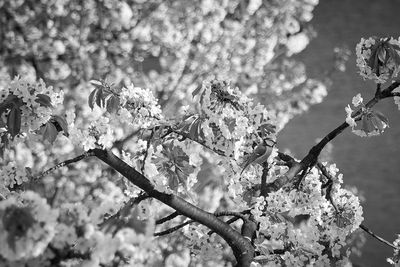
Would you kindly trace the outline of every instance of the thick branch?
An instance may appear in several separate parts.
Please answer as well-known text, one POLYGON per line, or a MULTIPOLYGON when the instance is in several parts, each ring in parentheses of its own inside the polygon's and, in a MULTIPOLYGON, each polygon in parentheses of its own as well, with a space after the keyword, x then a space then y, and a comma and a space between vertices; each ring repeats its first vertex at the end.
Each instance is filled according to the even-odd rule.
POLYGON ((93 149, 94 155, 127 178, 131 182, 146 192, 150 196, 160 201, 174 209, 183 215, 204 225, 214 231, 224 239, 231 247, 237 261, 237 266, 249 266, 254 257, 254 249, 250 242, 227 224, 219 219, 214 215, 199 208, 191 204, 178 196, 161 192, 155 189, 154 185, 144 176, 112 153, 111 151, 98 149, 93 149))
MULTIPOLYGON (((319 143, 312 147, 307 155, 302 159, 300 163, 294 164, 288 171, 285 175, 277 179, 272 183, 268 187, 268 192, 276 191, 277 190, 286 184, 294 180, 295 176, 303 170, 309 167, 314 165, 317 161, 319 155, 325 146, 331 141, 345 130, 349 125, 348 123, 344 122, 324 137, 319 143)), ((393 90, 397 88, 400 84, 400 82, 396 81, 382 91, 379 86, 374 97, 365 105, 365 108, 371 108, 382 99, 390 97, 393 97, 393 90)), ((352 117, 358 119, 357 117, 362 113, 362 109, 360 109, 353 114, 352 113, 352 117)))

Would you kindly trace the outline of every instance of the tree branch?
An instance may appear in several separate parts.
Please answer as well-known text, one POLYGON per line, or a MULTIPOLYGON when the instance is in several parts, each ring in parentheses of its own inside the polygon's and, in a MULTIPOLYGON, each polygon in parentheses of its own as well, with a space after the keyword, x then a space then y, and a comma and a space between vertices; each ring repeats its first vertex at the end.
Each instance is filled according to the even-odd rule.
POLYGON ((400 92, 392 92, 390 96, 388 97, 400 97, 400 92))
POLYGON ((399 249, 399 248, 393 245, 393 244, 386 240, 381 237, 380 237, 375 234, 369 229, 364 225, 362 223, 359 227, 367 233, 379 241, 385 244, 394 249, 399 249))
POLYGON ((164 224, 163 223, 173 219, 180 215, 179 213, 175 211, 176 212, 174 212, 171 214, 165 217, 160 219, 155 222, 156 225, 160 224, 164 224))
POLYGON ((122 150, 123 147, 126 142, 128 142, 128 141, 139 133, 141 129, 137 129, 139 130, 136 130, 132 132, 122 139, 120 140, 115 141, 113 145, 113 148, 117 148, 118 150, 122 150))
MULTIPOLYGON (((248 221, 247 217, 243 214, 239 212, 226 211, 222 211, 220 212, 216 212, 213 214, 217 217, 226 216, 234 216, 236 222, 237 219, 241 219, 244 221, 248 221)), ((175 231, 180 229, 189 224, 192 223, 197 222, 193 220, 189 220, 166 230, 160 232, 154 233, 154 236, 161 236, 169 234, 175 231)), ((167 220, 168 217, 175 217, 180 214, 178 214, 175 212, 162 219, 163 221, 163 219, 167 220)), ((207 235, 211 235, 214 231, 210 231, 207 235)), ((156 225, 157 223, 159 221, 156 221, 156 225)))
POLYGON ((108 229, 110 229, 113 224, 117 225, 117 230, 119 225, 118 221, 123 217, 127 216, 132 208, 137 205, 142 201, 150 197, 145 193, 141 193, 138 197, 130 199, 127 204, 122 207, 122 208, 118 210, 118 212, 106 219, 101 223, 98 225, 100 228, 104 228, 109 225, 108 229))
POLYGON ((191 223, 196 222, 193 220, 189 220, 185 222, 173 227, 168 229, 164 231, 154 233, 154 236, 161 236, 166 235, 178 230, 191 223))
POLYGON ((85 152, 85 153, 74 158, 70 159, 64 161, 59 163, 43 172, 36 176, 31 179, 33 180, 37 180, 42 178, 53 172, 58 169, 68 165, 79 161, 86 158, 94 155, 94 153, 89 151, 90 152, 85 152))
MULTIPOLYGON (((331 141, 345 130, 349 125, 348 123, 344 122, 332 131, 325 136, 320 142, 311 148, 309 152, 300 162, 301 163, 296 163, 289 169, 285 175, 277 179, 272 183, 268 187, 268 193, 274 191, 278 190, 286 184, 293 181, 298 173, 307 168, 316 164, 319 155, 324 147, 331 141)), ((396 81, 389 86, 383 90, 378 90, 380 89, 379 85, 375 96, 365 105, 365 108, 371 108, 382 99, 388 98, 393 96, 393 90, 397 88, 400 84, 400 82, 396 81)), ((362 113, 362 109, 358 109, 352 116, 354 118, 359 119, 361 118, 356 118, 362 113)))
POLYGON ((150 196, 164 203, 183 215, 191 219, 204 225, 214 231, 224 239, 232 249, 237 261, 237 266, 241 266, 245 267, 249 266, 254 257, 254 249, 250 241, 248 240, 224 222, 219 219, 214 215, 199 208, 193 205, 181 198, 175 195, 162 192, 156 190, 153 184, 147 178, 116 156, 109 150, 93 149, 92 151, 95 156, 127 178, 129 181, 143 190, 150 196))

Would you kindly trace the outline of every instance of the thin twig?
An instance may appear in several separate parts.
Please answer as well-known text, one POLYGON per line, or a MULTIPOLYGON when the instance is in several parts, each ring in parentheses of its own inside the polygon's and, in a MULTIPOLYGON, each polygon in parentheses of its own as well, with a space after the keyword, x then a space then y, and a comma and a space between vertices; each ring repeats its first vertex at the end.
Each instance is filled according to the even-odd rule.
POLYGON ((263 169, 261 179, 261 184, 260 195, 262 196, 266 196, 268 192, 267 189, 267 178, 269 170, 268 163, 267 161, 262 164, 263 169))
POLYGON ((391 97, 400 97, 400 92, 392 92, 390 96, 391 97))
POLYGON ((389 246, 394 249, 400 249, 400 248, 393 245, 393 244, 386 240, 381 237, 380 237, 375 234, 368 228, 364 225, 362 224, 361 223, 359 227, 367 233, 379 241, 389 246))
POLYGON ((180 215, 176 210, 175 212, 174 212, 167 216, 156 221, 155 223, 156 225, 161 224, 163 224, 165 222, 173 219, 180 215))
POLYGON ((52 196, 49 200, 48 203, 49 203, 51 207, 53 207, 56 199, 60 190, 60 186, 57 186, 56 185, 55 190, 52 196))
POLYGON ((69 159, 59 163, 43 172, 36 176, 31 179, 34 180, 38 180, 44 177, 58 169, 66 166, 70 164, 75 163, 81 160, 91 156, 94 156, 94 153, 90 151, 88 151, 83 154, 71 159, 69 159))
POLYGON ((185 139, 188 139, 199 144, 204 147, 208 149, 221 156, 225 156, 224 152, 219 150, 216 150, 206 145, 205 142, 203 142, 199 140, 189 137, 191 136, 187 133, 178 131, 171 128, 171 131, 176 134, 181 136, 185 139))
MULTIPOLYGON (((247 220, 247 217, 243 214, 246 214, 250 212, 250 210, 246 210, 242 212, 224 211, 216 212, 213 214, 217 217, 226 216, 234 216, 234 218, 245 220, 247 220)), ((197 222, 193 220, 189 220, 166 230, 159 232, 154 233, 154 236, 161 236, 166 235, 178 230, 191 223, 197 222)), ((170 216, 172 217, 176 213, 172 213, 172 214, 162 219, 161 220, 165 219, 170 216)), ((212 234, 212 230, 208 233, 212 234)))
POLYGON ((239 218, 243 220, 247 220, 247 218, 244 214, 248 213, 249 212, 247 209, 246 211, 240 212, 225 211, 215 212, 214 215, 218 217, 225 216, 233 216, 239 218))
POLYGON ((185 222, 174 227, 168 229, 164 231, 154 233, 154 236, 161 236, 166 235, 178 230, 191 223, 196 222, 193 220, 189 220, 185 222))
MULTIPOLYGON (((132 198, 121 208, 114 214, 108 218, 103 221, 103 222, 99 224, 99 227, 102 228, 106 227, 108 225, 112 225, 122 217, 126 217, 129 213, 132 208, 137 205, 142 201, 151 197, 147 194, 142 192, 141 194, 134 198, 132 198)), ((115 226, 116 224, 118 229, 118 223, 115 223, 115 226)))
POLYGON ((150 135, 150 136, 147 142, 145 153, 143 160, 143 163, 141 167, 141 171, 143 174, 145 170, 145 166, 146 160, 148 156, 148 151, 150 147, 155 131, 156 130, 152 129, 150 135))
POLYGON ((334 202, 331 194, 333 185, 334 177, 330 174, 326 168, 321 162, 317 162, 316 166, 321 172, 328 180, 328 182, 324 185, 321 187, 326 187, 326 196, 325 196, 330 203, 331 203, 334 208, 336 212, 339 212, 334 202))
POLYGON ((120 140, 115 141, 113 145, 113 148, 118 148, 116 149, 120 150, 122 149, 124 144, 139 133, 141 129, 139 129, 137 130, 132 132, 122 139, 120 140))

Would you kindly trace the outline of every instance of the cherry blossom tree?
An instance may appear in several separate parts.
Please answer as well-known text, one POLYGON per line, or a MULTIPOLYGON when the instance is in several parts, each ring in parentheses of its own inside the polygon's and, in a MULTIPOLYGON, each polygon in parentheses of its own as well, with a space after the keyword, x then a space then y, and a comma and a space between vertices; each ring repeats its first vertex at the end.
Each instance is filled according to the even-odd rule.
MULTIPOLYGON (((355 192, 344 187, 343 176, 334 163, 320 161, 321 151, 337 136, 348 127, 357 135, 368 137, 381 134, 388 127, 388 119, 373 107, 381 100, 391 97, 400 108, 400 94, 397 76, 400 64, 400 39, 373 37, 362 39, 356 48, 358 66, 362 77, 377 82, 376 94, 366 103, 359 93, 344 110, 345 121, 325 136, 300 160, 280 150, 276 141, 280 131, 291 118, 324 99, 330 79, 322 81, 307 78, 303 64, 291 57, 304 49, 315 34, 307 25, 317 0, 185 1, 116 1, 0 0, 0 63, 0 135, 1 139, 0 184, 0 265, 5 266, 215 266, 340 266, 348 264, 356 229, 360 228, 395 250, 389 262, 399 264, 399 238, 391 243, 374 234, 364 225, 360 200, 355 192)), ((334 69, 344 70, 348 52, 337 49, 333 68, 326 71, 327 78, 334 69)))

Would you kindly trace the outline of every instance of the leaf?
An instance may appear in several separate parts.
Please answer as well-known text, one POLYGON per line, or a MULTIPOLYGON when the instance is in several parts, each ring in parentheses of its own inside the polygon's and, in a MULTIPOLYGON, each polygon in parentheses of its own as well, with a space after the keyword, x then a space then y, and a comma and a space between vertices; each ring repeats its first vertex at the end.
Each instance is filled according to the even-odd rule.
POLYGON ((269 123, 265 123, 265 124, 260 125, 258 129, 258 132, 261 138, 264 139, 268 136, 276 132, 275 129, 276 127, 273 125, 269 123))
POLYGON ((33 172, 31 168, 29 167, 25 167, 25 170, 27 177, 33 177, 33 172))
POLYGON ((193 122, 194 119, 195 121, 195 116, 189 115, 183 117, 182 122, 181 122, 177 125, 176 129, 181 131, 184 132, 188 132, 190 130, 190 126, 193 122))
POLYGON ((95 98, 95 102, 99 107, 103 107, 105 103, 104 97, 103 94, 103 89, 99 88, 96 91, 95 98))
POLYGON ((372 116, 371 120, 373 124, 374 125, 376 130, 380 133, 382 133, 386 127, 388 125, 386 124, 377 117, 376 116, 372 116))
POLYGON ((369 115, 365 115, 364 117, 363 115, 362 122, 362 129, 364 132, 368 134, 369 133, 373 132, 375 129, 375 127, 370 119, 370 116, 369 115))
POLYGON ((377 71, 378 67, 379 60, 378 55, 379 54, 378 50, 380 50, 381 45, 382 44, 378 43, 371 47, 371 55, 368 61, 368 65, 374 73, 377 71))
POLYGON ((109 94, 105 94, 102 88, 97 88, 91 92, 88 99, 88 104, 91 109, 93 109, 95 104, 100 107, 104 107, 105 105, 105 99, 108 95, 109 94))
POLYGON ((374 110, 373 113, 376 117, 377 117, 387 125, 389 125, 389 121, 385 115, 378 111, 374 110))
POLYGON ((228 130, 232 133, 234 132, 236 124, 236 119, 234 118, 224 118, 224 121, 227 126, 228 126, 228 130))
POLYGON ((397 68, 400 64, 400 57, 398 53, 395 49, 391 48, 389 48, 389 51, 388 49, 390 55, 390 59, 391 57, 397 66, 396 66, 397 68))
POLYGON ((190 125, 189 134, 190 139, 195 140, 197 140, 197 127, 196 120, 190 125))
POLYGON ((51 98, 48 96, 44 94, 38 94, 36 100, 35 98, 35 102, 39 103, 42 106, 47 107, 51 107, 49 108, 53 107, 51 103, 51 98))
POLYGON ((7 124, 8 130, 12 138, 13 138, 20 132, 21 126, 21 111, 19 107, 13 106, 13 107, 10 111, 7 118, 7 124))
POLYGON ((383 48, 385 47, 380 47, 377 52, 378 60, 381 60, 379 61, 384 63, 388 61, 387 60, 389 56, 386 50, 386 49, 383 48))
POLYGON ((120 99, 116 96, 112 94, 110 94, 106 99, 106 108, 109 113, 112 113, 117 111, 119 107, 120 103, 120 99))
POLYGON ((90 80, 89 82, 96 87, 96 88, 101 87, 103 86, 102 82, 101 82, 97 80, 90 80))
POLYGON ((197 125, 197 131, 201 140, 205 140, 205 135, 203 131, 202 130, 202 120, 199 120, 199 123, 197 125))
POLYGON ((46 123, 44 127, 43 134, 42 136, 44 140, 48 140, 52 145, 57 136, 58 132, 54 124, 49 121, 49 122, 46 123))
POLYGON ((93 110, 95 101, 95 96, 97 89, 94 89, 90 94, 88 98, 88 103, 89 107, 93 110))
POLYGON ((57 115, 53 115, 52 117, 54 121, 53 124, 55 124, 57 131, 63 131, 65 136, 69 136, 68 127, 68 126, 67 122, 65 118, 57 115), (59 127, 59 128, 57 127, 58 125, 59 127))
POLYGON ((192 97, 194 98, 197 94, 199 94, 202 88, 202 85, 201 84, 198 86, 197 87, 192 93, 192 97))

